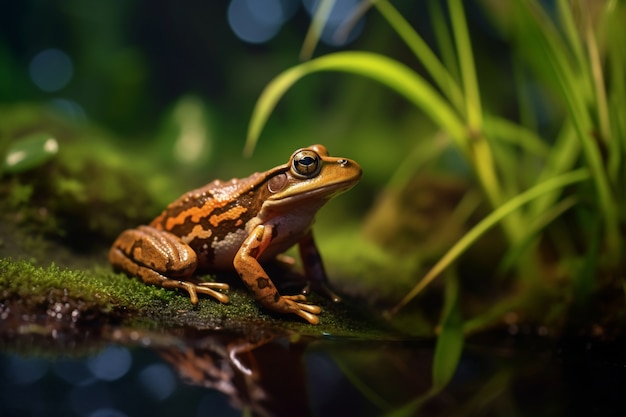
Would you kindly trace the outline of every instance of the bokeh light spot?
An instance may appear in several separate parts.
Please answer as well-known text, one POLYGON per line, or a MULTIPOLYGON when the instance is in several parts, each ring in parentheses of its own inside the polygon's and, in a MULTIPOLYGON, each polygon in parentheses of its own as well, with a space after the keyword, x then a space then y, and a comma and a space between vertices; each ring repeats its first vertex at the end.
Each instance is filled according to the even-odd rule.
MULTIPOLYGON (((344 25, 350 21, 353 14, 359 7, 359 0, 342 0, 335 2, 326 21, 320 37, 320 40, 324 43, 331 46, 338 47, 344 46, 355 40, 359 36, 363 30, 365 25, 365 17, 361 17, 350 29, 350 31, 345 35, 342 30, 344 25)), ((304 7, 312 18, 319 5, 320 0, 302 0, 304 7)))
POLYGON ((80 416, 87 416, 100 409, 109 409, 115 402, 114 396, 110 390, 110 384, 103 382, 96 382, 90 385, 76 386, 69 392, 68 402, 73 411, 80 416))
POLYGON ((284 22, 285 14, 280 0, 231 0, 228 8, 227 15, 228 22, 231 28, 238 38, 246 42, 258 44, 266 42, 276 35, 284 22))
POLYGON ((125 375, 131 367, 132 359, 128 349, 121 347, 111 346, 106 348, 96 356, 92 358, 88 361, 88 366, 90 370, 96 378, 107 381, 113 381, 118 379, 125 375))
POLYGON ((279 0, 246 0, 247 6, 256 21, 269 25, 281 25, 284 19, 282 6, 279 0))
POLYGON ((96 410, 89 414, 89 417, 126 417, 128 416, 124 413, 118 410, 111 408, 106 407, 108 408, 100 408, 96 410))
POLYGON ((73 65, 71 60, 67 54, 60 50, 52 48, 41 51, 33 57, 29 65, 29 74, 34 84, 42 90, 48 92, 55 92, 64 88, 70 81, 73 75, 73 65))
POLYGON ((64 359, 56 362, 54 366, 54 371, 60 378, 73 385, 88 385, 94 383, 95 379, 85 364, 85 362, 81 360, 76 360, 64 359))
POLYGON ((7 379, 10 381, 19 385, 27 385, 38 381, 46 372, 48 368, 47 364, 44 360, 38 359, 24 359, 20 357, 11 357, 5 370, 7 379))
POLYGON ((143 369, 139 375, 139 379, 146 391, 156 400, 160 401, 165 399, 172 394, 176 386, 176 379, 172 371, 166 365, 160 364, 154 364, 143 369))
POLYGON ((58 112, 61 113, 70 119, 80 122, 87 120, 87 116, 85 111, 82 106, 78 103, 76 101, 62 98, 55 98, 48 102, 49 106, 58 112))

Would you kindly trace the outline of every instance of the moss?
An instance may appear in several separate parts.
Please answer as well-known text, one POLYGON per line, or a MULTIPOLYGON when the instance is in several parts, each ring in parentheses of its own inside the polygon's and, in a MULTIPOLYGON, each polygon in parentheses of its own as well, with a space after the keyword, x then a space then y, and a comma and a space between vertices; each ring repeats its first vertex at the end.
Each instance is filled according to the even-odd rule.
POLYGON ((89 324, 120 323, 131 326, 157 328, 168 328, 186 326, 209 329, 238 330, 256 328, 259 333, 271 329, 277 333, 293 333, 304 336, 319 336, 324 334, 340 336, 363 336, 374 337, 383 333, 382 329, 355 315, 354 311, 343 305, 334 305, 316 297, 314 301, 324 306, 320 325, 312 326, 295 318, 272 314, 262 310, 253 298, 244 289, 232 288, 229 292, 231 299, 229 304, 223 305, 210 298, 201 298, 197 306, 192 305, 187 294, 181 291, 174 291, 144 284, 137 279, 129 278, 122 274, 115 274, 104 268, 96 268, 92 270, 71 270, 52 265, 48 267, 35 266, 25 261, 16 261, 0 259, 0 302, 7 311, 18 302, 20 311, 28 311, 33 315, 46 315, 68 324, 82 325, 89 324))
MULTIPOLYGON (((3 128, 0 137, 0 149, 7 149, 28 139, 44 133, 58 142, 58 153, 25 170, 16 172, 6 171, 0 178, 0 222, 19 225, 22 231, 31 236, 41 236, 58 241, 63 245, 83 253, 107 247, 120 230, 146 222, 157 214, 164 206, 169 195, 162 188, 175 190, 172 179, 156 171, 155 167, 138 159, 137 154, 121 147, 121 140, 94 125, 71 123, 41 107, 28 105, 0 107, 0 124, 3 128)), ((38 259, 43 265, 56 260, 52 255, 38 259)), ((23 254, 12 251, 11 256, 26 258, 23 254)), ((0 238, 7 239, 3 233, 0 238)))

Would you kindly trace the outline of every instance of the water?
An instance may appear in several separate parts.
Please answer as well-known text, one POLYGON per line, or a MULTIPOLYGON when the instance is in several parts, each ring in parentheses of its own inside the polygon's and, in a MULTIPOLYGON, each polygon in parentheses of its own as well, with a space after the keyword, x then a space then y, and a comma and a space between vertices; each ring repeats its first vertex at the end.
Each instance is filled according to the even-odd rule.
MULTIPOLYGON (((433 343, 422 340, 367 340, 320 338, 292 340, 288 337, 247 337, 236 333, 183 328, 170 331, 147 331, 110 327, 102 330, 98 337, 76 339, 57 334, 55 342, 35 333, 3 337, 0 358, 0 416, 75 416, 79 417, 184 416, 238 416, 245 412, 260 416, 383 416, 402 408, 409 415, 417 415, 417 410, 409 405, 430 390, 433 343)), ((622 398, 626 384, 626 363, 623 345, 576 340, 557 343, 545 340, 510 338, 494 335, 489 339, 469 341, 452 383, 442 392, 429 400, 419 411, 420 416, 478 415, 483 416, 526 416, 619 415, 626 410, 622 398)))

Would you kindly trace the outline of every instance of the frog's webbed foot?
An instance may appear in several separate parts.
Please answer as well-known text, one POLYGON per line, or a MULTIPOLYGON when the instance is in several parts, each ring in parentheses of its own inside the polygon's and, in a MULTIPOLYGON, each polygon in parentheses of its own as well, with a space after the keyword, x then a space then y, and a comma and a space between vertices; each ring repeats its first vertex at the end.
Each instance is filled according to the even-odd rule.
POLYGON ((297 315, 306 320, 313 325, 317 325, 319 322, 319 318, 317 315, 321 313, 321 308, 316 305, 305 303, 306 299, 304 295, 299 294, 297 295, 290 295, 282 296, 280 300, 284 302, 279 304, 285 304, 284 307, 289 312, 297 315))

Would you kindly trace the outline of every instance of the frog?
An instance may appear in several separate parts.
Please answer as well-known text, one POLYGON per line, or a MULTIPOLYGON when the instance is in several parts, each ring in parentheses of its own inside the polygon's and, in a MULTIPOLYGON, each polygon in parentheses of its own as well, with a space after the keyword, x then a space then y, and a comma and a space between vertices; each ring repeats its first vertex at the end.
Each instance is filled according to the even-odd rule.
POLYGON ((254 298, 264 308, 277 314, 294 314, 314 325, 318 324, 321 307, 306 300, 310 288, 323 293, 336 302, 341 300, 330 287, 321 256, 312 233, 312 226, 318 210, 334 197, 352 188, 362 177, 361 165, 350 159, 330 156, 325 146, 317 144, 293 152, 287 163, 240 179, 235 178, 228 181, 217 180, 184 194, 170 204, 148 224, 122 231, 110 248, 109 260, 114 270, 141 279, 144 283, 162 287, 187 291, 192 304, 198 304, 198 294, 207 295, 224 304, 229 302, 229 284, 225 282, 199 281, 198 274, 206 272, 235 271, 254 298), (265 263, 284 260, 283 253, 297 243, 307 285, 299 293, 292 295, 280 293, 264 267, 265 263))

